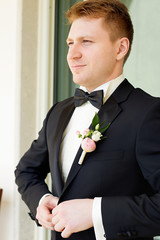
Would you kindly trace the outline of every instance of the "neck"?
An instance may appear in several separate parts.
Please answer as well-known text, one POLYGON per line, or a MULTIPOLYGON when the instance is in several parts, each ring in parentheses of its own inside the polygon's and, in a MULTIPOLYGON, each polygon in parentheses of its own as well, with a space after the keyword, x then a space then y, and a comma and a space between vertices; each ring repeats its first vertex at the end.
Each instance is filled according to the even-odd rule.
POLYGON ((120 72, 116 74, 112 74, 108 79, 107 77, 107 80, 100 83, 96 85, 92 86, 82 86, 85 87, 88 92, 92 92, 93 91, 104 84, 111 81, 112 80, 116 79, 117 78, 123 74, 123 71, 120 71, 120 72))

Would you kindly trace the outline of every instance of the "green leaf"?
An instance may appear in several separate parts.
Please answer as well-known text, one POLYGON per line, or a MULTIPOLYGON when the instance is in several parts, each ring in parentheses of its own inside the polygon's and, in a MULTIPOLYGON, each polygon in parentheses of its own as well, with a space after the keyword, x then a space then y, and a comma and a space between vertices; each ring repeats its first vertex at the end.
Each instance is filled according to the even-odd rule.
POLYGON ((102 133, 106 131, 109 127, 111 123, 108 124, 108 125, 103 128, 102 128, 98 130, 102 133))
POLYGON ((99 125, 99 118, 97 113, 95 113, 95 115, 92 121, 92 128, 95 128, 98 123, 99 125))
POLYGON ((105 120, 99 125, 101 126, 107 121, 105 120))
POLYGON ((107 138, 106 136, 105 136, 100 139, 103 140, 107 138))
POLYGON ((91 130, 84 136, 87 137, 88 137, 92 135, 92 131, 91 130))

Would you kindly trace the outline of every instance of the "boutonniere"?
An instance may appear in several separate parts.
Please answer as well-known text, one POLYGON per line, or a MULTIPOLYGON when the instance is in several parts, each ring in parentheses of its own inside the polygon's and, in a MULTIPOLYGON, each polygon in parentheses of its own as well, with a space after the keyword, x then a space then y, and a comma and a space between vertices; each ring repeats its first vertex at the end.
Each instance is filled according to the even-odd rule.
POLYGON ((107 126, 103 127, 103 126, 105 122, 104 120, 100 125, 99 120, 99 118, 97 113, 95 113, 95 115, 92 121, 91 128, 92 129, 86 129, 82 134, 78 131, 76 131, 76 135, 77 134, 79 138, 82 138, 82 141, 81 146, 83 150, 83 151, 80 158, 78 163, 81 165, 82 164, 84 159, 87 152, 93 152, 96 148, 96 142, 97 142, 106 138, 106 137, 102 135, 103 132, 107 130, 110 125, 110 122, 107 126))

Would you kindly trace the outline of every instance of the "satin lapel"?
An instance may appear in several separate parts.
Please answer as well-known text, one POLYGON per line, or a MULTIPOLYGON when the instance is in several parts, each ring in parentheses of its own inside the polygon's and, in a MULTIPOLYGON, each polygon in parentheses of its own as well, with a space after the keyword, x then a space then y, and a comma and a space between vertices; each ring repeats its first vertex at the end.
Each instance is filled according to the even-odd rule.
POLYGON ((105 124, 112 123, 113 121, 121 111, 120 104, 121 103, 127 100, 127 99, 129 95, 134 89, 134 87, 125 79, 115 91, 105 103, 100 110, 98 114, 101 122, 105 121, 105 124))
POLYGON ((63 189, 61 197, 59 201, 61 201, 61 199, 64 193, 70 184, 74 179, 78 173, 82 166, 83 165, 79 165, 78 162, 82 152, 82 148, 80 147, 77 153, 73 163, 70 171, 65 185, 63 189))
MULTIPOLYGON (((132 90, 134 89, 132 85, 126 80, 117 88, 117 89, 114 94, 111 95, 111 96, 102 107, 98 113, 100 121, 101 122, 105 121, 105 125, 107 125, 109 123, 113 123, 114 119, 118 116, 121 111, 122 111, 120 105, 119 107, 119 103, 125 101, 132 90)), ((80 147, 77 153, 72 166, 65 185, 63 190, 62 195, 64 194, 70 184, 74 179, 83 165, 79 165, 78 162, 82 152, 82 148, 80 147)), ((60 202, 62 197, 61 195, 60 202)))
POLYGON ((100 119, 100 123, 103 123, 101 122, 105 121, 105 127, 108 124, 113 122, 113 121, 121 111, 121 109, 119 105, 117 103, 113 96, 111 96, 102 107, 98 113, 99 119, 100 119))
POLYGON ((54 169, 53 180, 53 184, 55 188, 58 195, 59 196, 61 195, 63 187, 63 182, 59 166, 59 155, 61 142, 63 134, 64 131, 72 115, 75 108, 74 106, 74 102, 73 101, 66 104, 61 105, 61 103, 59 103, 57 109, 55 113, 57 117, 55 125, 57 127, 53 136, 52 137, 53 139, 51 140, 53 145, 53 159, 55 159, 55 161, 53 161, 53 166, 52 168, 54 169))

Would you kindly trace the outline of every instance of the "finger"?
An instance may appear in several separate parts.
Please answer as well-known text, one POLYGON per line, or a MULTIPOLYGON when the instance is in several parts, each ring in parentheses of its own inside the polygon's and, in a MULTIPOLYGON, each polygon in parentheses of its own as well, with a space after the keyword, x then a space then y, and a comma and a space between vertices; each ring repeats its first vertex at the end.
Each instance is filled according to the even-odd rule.
POLYGON ((54 230, 54 225, 51 220, 51 217, 46 218, 42 217, 41 217, 37 219, 39 220, 38 221, 40 224, 41 225, 46 228, 52 230, 54 230))
POLYGON ((52 224, 55 226, 59 221, 60 220, 58 216, 57 215, 55 216, 52 215, 52 224))
POLYGON ((45 222, 50 222, 51 224, 52 220, 52 215, 50 214, 45 215, 47 214, 42 214, 40 213, 36 215, 36 218, 39 220, 43 220, 45 222))
POLYGON ((46 222, 42 220, 40 220, 38 221, 41 226, 45 228, 53 231, 54 229, 54 225, 51 223, 46 222))
POLYGON ((60 220, 54 227, 55 231, 60 232, 62 232, 64 229, 64 225, 60 220))
POLYGON ((51 215, 51 211, 48 206, 40 205, 37 207, 37 216, 38 216, 42 217, 40 216, 48 217, 46 216, 51 215))
POLYGON ((71 236, 72 232, 71 232, 69 227, 68 227, 64 228, 64 229, 61 234, 62 238, 69 238, 71 236))
POLYGON ((57 215, 59 207, 60 206, 56 206, 56 207, 52 209, 52 215, 55 215, 53 216, 57 215))
POLYGON ((52 222, 52 214, 50 212, 44 211, 42 211, 44 212, 38 211, 36 215, 36 219, 38 220, 39 224, 48 229, 53 230, 54 230, 54 226, 52 222))
POLYGON ((53 231, 55 230, 54 226, 48 224, 42 223, 39 224, 42 226, 42 227, 47 229, 53 231))

